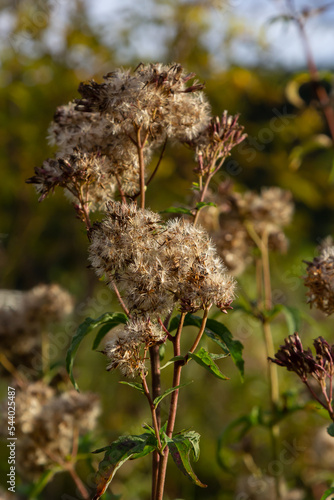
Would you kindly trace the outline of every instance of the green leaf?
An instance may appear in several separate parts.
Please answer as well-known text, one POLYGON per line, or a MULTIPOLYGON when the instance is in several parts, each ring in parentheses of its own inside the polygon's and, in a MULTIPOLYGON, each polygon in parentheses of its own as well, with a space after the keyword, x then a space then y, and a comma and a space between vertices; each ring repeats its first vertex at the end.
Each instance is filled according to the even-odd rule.
POLYGON ((35 484, 34 484, 32 489, 29 493, 29 500, 33 500, 37 499, 39 494, 46 486, 51 480, 56 473, 62 470, 60 466, 57 466, 50 470, 45 471, 39 478, 35 484))
POLYGON ((92 500, 98 500, 103 495, 118 469, 128 460, 142 457, 154 451, 157 445, 155 437, 150 433, 146 433, 139 435, 121 436, 118 440, 114 441, 110 446, 96 451, 93 453, 98 453, 102 451, 106 451, 104 458, 100 463, 98 471, 96 475, 96 481, 97 485, 95 494, 92 500))
MULTIPOLYGON (((242 380, 244 375, 244 362, 242 355, 243 346, 241 342, 237 340, 234 340, 231 333, 225 325, 213 319, 208 319, 204 333, 220 346, 225 354, 230 354, 233 361, 239 370, 242 380)), ((184 322, 184 326, 195 326, 199 328, 203 318, 191 314, 187 314, 184 322)), ((169 332, 177 329, 181 315, 177 315, 172 319, 169 328, 169 332)))
POLYGON ((186 214, 192 216, 193 216, 193 214, 192 210, 189 209, 184 207, 170 207, 160 212, 161 213, 169 213, 186 214))
POLYGON ((200 435, 194 432, 187 432, 185 433, 179 433, 172 438, 167 438, 167 444, 172 457, 177 466, 185 476, 198 486, 205 488, 207 486, 198 479, 193 470, 190 463, 190 452, 197 461, 199 454, 199 443, 200 435))
POLYGON ((85 337, 94 329, 107 323, 113 324, 113 327, 120 323, 125 323, 127 319, 126 315, 122 313, 105 313, 95 320, 91 318, 86 318, 84 322, 79 326, 76 333, 73 338, 70 346, 67 352, 66 361, 66 367, 73 385, 76 390, 79 391, 78 385, 76 383, 74 379, 73 372, 73 365, 75 356, 80 344, 85 337))
POLYGON ((224 324, 212 319, 208 319, 205 331, 204 333, 209 337, 222 348, 226 354, 226 350, 229 352, 233 361, 239 370, 242 380, 244 375, 244 361, 242 357, 243 346, 241 342, 237 340, 234 340, 232 335, 228 328, 224 324))
POLYGON ((212 206, 216 207, 217 205, 215 203, 211 202, 198 202, 196 205, 196 209, 199 210, 204 207, 207 206, 212 206))
POLYGON ((127 385, 139 391, 144 394, 144 390, 142 386, 142 384, 133 382, 121 381, 119 381, 120 384, 127 385))
POLYGON ((328 496, 334 493, 334 487, 330 487, 332 488, 327 489, 322 496, 320 500, 333 500, 334 497, 331 498, 333 499, 328 499, 328 496))
POLYGON ((194 381, 189 381, 187 382, 174 387, 168 389, 161 395, 156 397, 153 402, 155 407, 155 409, 158 405, 164 398, 178 389, 187 385, 191 384, 194 381))
POLYGON ((181 356, 176 356, 172 358, 164 365, 160 368, 160 371, 167 367, 168 366, 175 363, 175 361, 184 360, 184 356, 179 355, 181 356))
MULTIPOLYGON (((231 355, 232 360, 240 371, 241 378, 243 381, 244 371, 244 361, 242 358, 242 351, 244 347, 239 340, 234 340, 229 329, 222 323, 213 319, 208 319, 204 333, 214 341, 224 352, 224 354, 231 355)), ((184 326, 196 326, 200 328, 203 319, 193 314, 187 314, 184 321, 184 326)), ((177 329, 180 319, 180 314, 174 317, 170 323, 169 328, 170 332, 177 329)))
POLYGON ((109 331, 120 324, 126 324, 127 320, 127 316, 125 314, 121 313, 113 313, 113 318, 101 327, 99 331, 94 340, 92 347, 93 350, 96 350, 99 345, 101 341, 109 331))
POLYGON ((269 313, 269 318, 273 319, 275 316, 281 312, 284 314, 287 324, 290 336, 291 335, 299 330, 300 328, 301 319, 299 310, 297 308, 281 304, 277 304, 269 313))
POLYGON ((212 374, 218 378, 222 379, 223 380, 228 380, 229 378, 222 374, 222 373, 211 357, 210 353, 203 348, 202 348, 196 353, 188 353, 189 357, 212 374))
POLYGON ((228 463, 229 453, 228 444, 237 443, 244 437, 251 428, 259 424, 261 417, 259 407, 254 407, 249 415, 244 415, 234 420, 225 427, 218 440, 217 449, 217 462, 226 472, 232 473, 231 467, 228 463))
POLYGON ((328 426, 327 431, 327 433, 332 437, 334 437, 334 424, 333 422, 328 426))

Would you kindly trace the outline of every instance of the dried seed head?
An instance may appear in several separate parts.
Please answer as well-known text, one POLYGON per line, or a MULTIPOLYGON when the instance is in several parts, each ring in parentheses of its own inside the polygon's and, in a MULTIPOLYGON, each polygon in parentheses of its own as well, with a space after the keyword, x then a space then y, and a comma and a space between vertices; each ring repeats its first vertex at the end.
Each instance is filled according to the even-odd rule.
POLYGON ((151 322, 148 318, 142 317, 136 317, 128 322, 122 330, 113 337, 106 345, 104 352, 110 360, 106 370, 119 369, 125 377, 132 378, 144 373, 146 373, 145 360, 146 353, 149 347, 164 342, 165 338, 165 334, 160 326, 151 322))
POLYGON ((234 280, 226 274, 226 268, 217 255, 216 250, 206 232, 180 219, 176 219, 163 226, 159 216, 147 210, 138 210, 135 205, 123 205, 119 203, 110 203, 106 219, 101 223, 95 224, 91 232, 90 260, 98 275, 105 275, 109 281, 116 281, 124 292, 124 299, 129 308, 139 314, 162 315, 167 314, 178 301, 181 305, 181 309, 191 311, 209 307, 214 304, 223 309, 228 308, 233 298, 234 280))
POLYGON ((92 211, 103 208, 105 204, 110 198, 115 191, 116 185, 115 177, 110 174, 110 163, 108 157, 95 153, 81 153, 77 151, 74 154, 68 155, 63 158, 53 159, 46 160, 41 168, 35 167, 35 175, 26 181, 35 185, 37 192, 41 193, 40 202, 58 186, 65 188, 65 192, 70 200, 77 204, 84 203, 87 208, 92 211))
POLYGON ((304 283, 310 290, 307 292, 308 300, 312 308, 313 305, 328 315, 332 314, 334 311, 334 246, 324 246, 321 251, 319 257, 315 257, 312 262, 307 262, 307 274, 304 278, 304 283))
POLYGON ((99 397, 91 393, 78 393, 74 390, 60 394, 41 381, 27 386, 24 391, 18 390, 16 397, 16 434, 18 438, 16 451, 17 455, 17 466, 20 474, 28 479, 36 479, 44 472, 50 469, 60 461, 64 461, 71 452, 73 445, 73 440, 77 433, 81 436, 95 427, 97 418, 100 413, 99 397))
POLYGON ((189 87, 185 84, 196 75, 186 75, 181 66, 174 64, 166 66, 159 64, 151 64, 149 65, 142 65, 133 73, 128 70, 117 69, 104 77, 105 83, 99 84, 93 81, 86 84, 80 84, 79 89, 83 99, 77 100, 76 110, 101 113, 110 123, 114 134, 133 134, 139 127, 148 133, 148 138, 151 144, 158 145, 168 137, 184 140, 192 138, 207 126, 210 119, 209 106, 204 96, 201 92, 203 86, 196 83, 189 87))
POLYGON ((228 269, 236 275, 241 273, 252 260, 252 253, 255 243, 249 232, 249 226, 253 229, 258 237, 268 239, 268 246, 270 250, 284 252, 287 247, 287 240, 281 228, 291 222, 293 211, 293 206, 290 193, 278 188, 263 188, 260 195, 250 191, 243 194, 231 192, 232 185, 224 183, 219 188, 218 193, 209 193, 208 200, 216 204, 216 210, 203 209, 204 216, 200 215, 200 222, 208 224, 212 229, 210 233, 228 269))
POLYGON ((159 230, 161 220, 159 215, 149 210, 137 210, 136 204, 132 203, 127 205, 119 202, 110 202, 107 206, 106 215, 105 219, 99 223, 95 223, 90 232, 91 245, 89 250, 90 260, 97 273, 100 277, 104 275, 110 280, 117 279, 119 275, 127 269, 129 265, 134 262, 135 257, 143 255, 157 245, 154 234, 159 230))
POLYGON ((169 287, 173 292, 176 300, 180 302, 181 310, 188 311, 194 311, 215 305, 223 310, 233 301, 235 284, 232 278, 226 274, 226 268, 218 256, 215 248, 205 230, 200 227, 196 227, 182 219, 175 219, 167 223, 164 235, 165 242, 162 248, 164 252, 163 260, 168 268, 169 280, 169 287))
POLYGON ((40 370, 41 346, 41 332, 50 325, 61 321, 73 311, 74 303, 73 299, 70 294, 56 284, 50 285, 39 285, 26 292, 18 292, 8 291, 4 294, 3 305, 0 304, 0 339, 2 347, 4 353, 15 367, 22 365, 26 368, 34 367, 37 374, 40 370), (11 297, 15 296, 15 300, 9 298, 11 297))

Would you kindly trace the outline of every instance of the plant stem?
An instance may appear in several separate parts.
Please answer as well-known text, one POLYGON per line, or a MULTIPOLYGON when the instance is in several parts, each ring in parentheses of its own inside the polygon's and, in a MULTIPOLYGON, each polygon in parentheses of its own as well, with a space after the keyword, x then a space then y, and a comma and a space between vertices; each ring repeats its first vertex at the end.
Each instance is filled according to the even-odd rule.
POLYGON ((143 150, 144 150, 145 143, 148 137, 148 131, 142 140, 141 133, 141 126, 136 128, 136 144, 138 155, 139 166, 140 182, 141 209, 145 209, 145 193, 146 189, 145 180, 145 166, 143 150))
POLYGON ((206 325, 208 317, 209 309, 211 308, 206 308, 204 311, 204 312, 200 329, 196 338, 192 346, 185 357, 185 362, 187 361, 189 357, 188 355, 189 353, 193 353, 196 349, 202 337, 205 330, 206 325))
MULTIPOLYGON (((159 346, 155 345, 149 348, 150 356, 151 371, 152 381, 152 394, 153 400, 161 394, 161 387, 160 364, 159 346)), ((157 491, 158 475, 159 471, 160 455, 155 449, 152 456, 152 491, 151 496, 152 500, 155 500, 157 491)), ((156 427, 159 435, 161 426, 160 405, 154 410, 155 417, 152 412, 152 420, 154 426, 154 417, 156 420, 156 427)), ((160 436, 158 441, 160 441, 160 436)), ((159 445, 161 446, 161 442, 159 445)))
POLYGON ((314 86, 314 90, 322 108, 331 136, 334 142, 334 112, 328 95, 326 90, 320 82, 318 70, 314 60, 312 52, 306 32, 303 20, 295 11, 293 0, 287 0, 287 3, 294 21, 295 21, 300 33, 300 37, 304 48, 309 73, 314 86))
MULTIPOLYGON (((264 309, 269 311, 272 307, 272 297, 268 243, 268 237, 267 233, 264 233, 261 240, 261 257, 262 263, 263 285, 264 294, 263 299, 264 309)), ((273 363, 268 364, 269 378, 269 391, 272 414, 274 417, 279 403, 279 386, 277 365, 273 363)), ((262 325, 267 359, 270 357, 274 357, 275 352, 270 323, 266 316, 263 314, 262 325)), ((278 450, 279 428, 279 424, 273 424, 270 429, 272 448, 273 460, 278 460, 278 450)), ((278 500, 282 498, 279 476, 275 475, 274 480, 275 478, 276 499, 278 500)))
MULTIPOLYGON (((157 493, 156 500, 162 500, 163 498, 164 489, 167 467, 168 457, 169 451, 167 446, 160 461, 159 469, 157 493)), ((167 436, 171 438, 174 428, 177 408, 179 388, 172 393, 166 432, 167 436)), ((181 315, 177 331, 175 336, 173 339, 173 345, 174 357, 180 356, 180 339, 186 314, 184 311, 181 315)), ((177 361, 174 363, 173 382, 172 388, 180 385, 181 373, 183 361, 177 361)))
POLYGON ((123 310, 128 317, 131 318, 131 315, 128 308, 126 306, 122 298, 115 282, 111 281, 112 285, 118 300, 123 310))
POLYGON ((156 412, 155 406, 153 402, 153 400, 150 394, 146 380, 146 376, 142 374, 141 379, 142 377, 142 384, 144 392, 145 395, 149 403, 151 409, 153 426, 155 431, 155 433, 157 440, 159 449, 161 449, 161 444, 159 430, 158 422, 156 412))
POLYGON ((69 472, 79 491, 81 495, 84 500, 90 500, 90 496, 87 490, 82 481, 76 472, 74 467, 72 463, 67 463, 64 468, 69 472))
POLYGON ((24 388, 26 384, 25 381, 23 374, 19 372, 16 368, 8 359, 4 354, 0 352, 0 364, 12 375, 19 387, 24 388))

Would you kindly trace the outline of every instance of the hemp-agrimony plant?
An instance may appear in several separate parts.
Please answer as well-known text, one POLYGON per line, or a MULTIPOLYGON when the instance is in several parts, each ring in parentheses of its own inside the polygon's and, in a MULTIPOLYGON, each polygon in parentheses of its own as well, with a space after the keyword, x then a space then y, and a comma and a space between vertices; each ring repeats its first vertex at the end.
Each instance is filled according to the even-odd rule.
POLYGON ((194 473, 189 462, 190 451, 197 460, 199 452, 199 435, 193 431, 174 433, 181 379, 181 371, 192 359, 219 378, 225 379, 210 353, 199 345, 204 333, 222 347, 224 354, 230 354, 242 372, 243 366, 241 354, 242 346, 221 323, 208 318, 210 309, 216 307, 226 313, 234 299, 235 283, 208 234, 198 223, 201 209, 206 206, 210 183, 234 147, 246 138, 237 116, 232 117, 225 111, 221 118, 211 116, 209 104, 203 91, 203 85, 194 80, 195 74, 185 72, 180 64, 140 64, 134 71, 118 69, 107 74, 103 83, 90 82, 79 85, 80 98, 58 109, 50 128, 50 142, 58 146, 56 158, 47 160, 27 182, 34 184, 42 200, 56 187, 62 187, 86 227, 89 241, 89 260, 93 269, 115 293, 123 312, 107 313, 95 320, 89 318, 80 326, 68 352, 67 365, 72 380, 75 384, 72 371, 74 355, 82 339, 96 327, 101 327, 94 343, 96 349, 108 331, 118 326, 117 333, 106 343, 103 352, 108 359, 107 370, 119 369, 126 379, 136 379, 127 383, 146 397, 151 412, 152 426, 145 426, 145 432, 135 436, 122 436, 115 442, 98 451, 106 453, 97 473, 97 484, 94 500, 101 497, 119 467, 128 459, 139 458, 152 453, 152 500, 162 500, 169 453, 183 473, 199 486, 204 486, 194 473), (195 159, 194 169, 196 198, 193 207, 178 209, 174 207, 166 210, 185 216, 166 220, 159 214, 146 208, 146 194, 160 165, 168 141, 182 143, 193 150, 195 159), (169 343, 173 348, 173 377, 169 388, 161 390, 159 346, 169 343), (171 395, 167 422, 161 422, 159 407, 162 398, 171 395), (185 327, 190 325, 198 329, 193 337, 184 339, 185 349, 181 349, 181 337, 185 327), (91 223, 90 214, 97 209, 104 212, 101 222, 91 223), (158 151, 157 165, 150 166, 151 154, 158 151))

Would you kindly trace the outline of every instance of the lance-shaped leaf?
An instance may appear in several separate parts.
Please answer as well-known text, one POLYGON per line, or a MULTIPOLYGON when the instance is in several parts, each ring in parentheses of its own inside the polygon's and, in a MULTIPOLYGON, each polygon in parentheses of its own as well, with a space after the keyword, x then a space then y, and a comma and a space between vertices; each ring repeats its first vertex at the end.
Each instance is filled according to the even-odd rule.
POLYGON ((97 485, 95 494, 92 500, 98 500, 103 494, 112 480, 116 472, 127 460, 139 458, 149 454, 155 450, 157 446, 156 437, 150 433, 143 433, 145 434, 137 435, 121 436, 118 440, 114 441, 110 446, 94 451, 95 454, 105 450, 105 455, 102 461, 100 462, 98 471, 96 475, 96 481, 97 485))
POLYGON ((120 384, 127 385, 135 389, 144 394, 144 390, 142 384, 134 382, 120 381, 119 382, 120 384))
POLYGON ((74 379, 73 372, 73 365, 75 356, 81 342, 91 331, 100 326, 108 325, 108 331, 118 325, 122 323, 126 323, 127 319, 126 315, 122 313, 105 313, 96 319, 86 318, 84 322, 79 326, 73 338, 70 346, 67 352, 66 361, 66 367, 70 377, 75 389, 79 391, 78 385, 76 383, 74 379))
POLYGON ((184 214, 191 215, 192 217, 193 213, 192 210, 189 209, 184 207, 170 207, 160 212, 161 213, 171 213, 184 214))
MULTIPOLYGON (((225 354, 230 354, 233 361, 239 370, 243 380, 244 370, 244 362, 242 355, 243 346, 241 342, 237 340, 234 340, 232 335, 228 328, 224 324, 212 319, 208 319, 204 333, 216 343, 219 345, 225 354)), ((188 313, 184 322, 184 326, 195 326, 200 328, 202 322, 202 318, 188 313)), ((180 318, 180 315, 173 318, 169 326, 169 331, 175 330, 178 326, 180 318)))
POLYGON ((203 348, 202 348, 196 353, 188 353, 189 357, 212 374, 218 378, 222 379, 223 380, 228 380, 228 377, 227 377, 221 372, 219 368, 211 357, 210 353, 203 348))
POLYGON ((186 382, 177 386, 168 389, 161 395, 156 397, 153 402, 156 409, 159 404, 164 398, 178 389, 187 385, 188 385, 194 381, 189 381, 187 382, 186 382))
POLYGON ((191 432, 180 433, 171 438, 167 438, 167 445, 174 461, 178 468, 194 483, 198 486, 204 488, 207 486, 198 479, 193 470, 190 463, 190 455, 192 454, 195 460, 197 460, 199 456, 199 443, 200 435, 193 431, 191 432))
POLYGON ((198 210, 206 206, 212 206, 216 207, 217 205, 215 203, 211 202, 198 202, 196 205, 196 209, 198 210))

